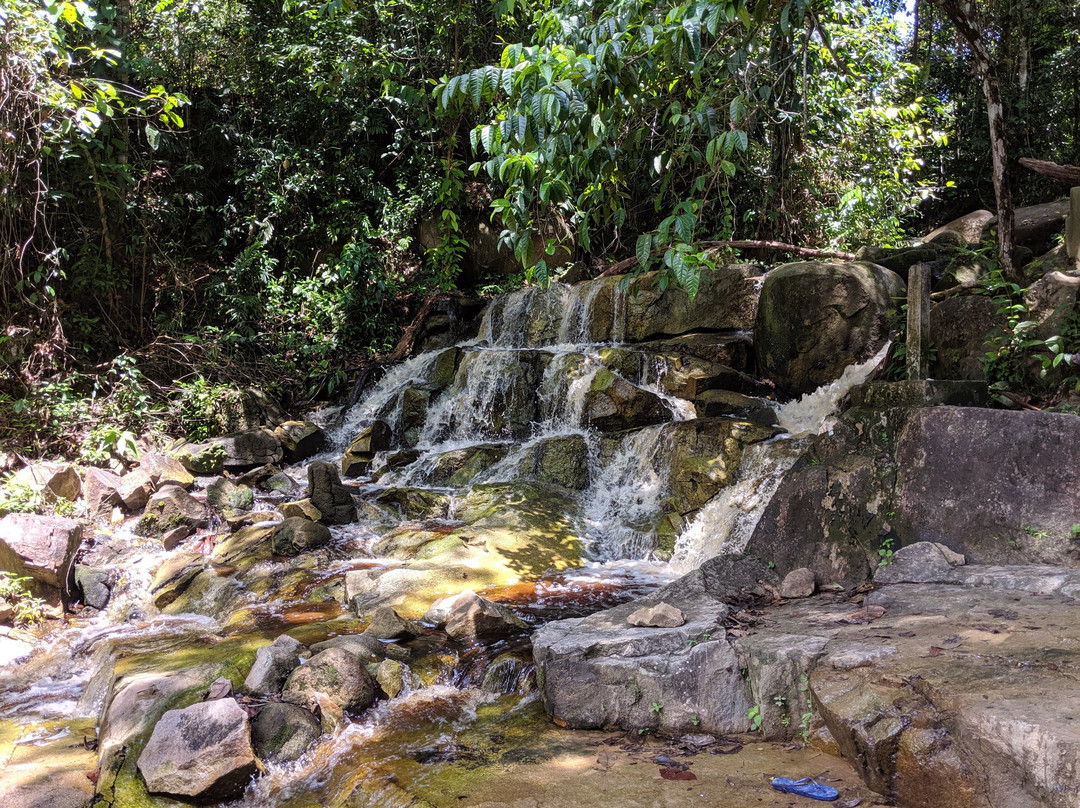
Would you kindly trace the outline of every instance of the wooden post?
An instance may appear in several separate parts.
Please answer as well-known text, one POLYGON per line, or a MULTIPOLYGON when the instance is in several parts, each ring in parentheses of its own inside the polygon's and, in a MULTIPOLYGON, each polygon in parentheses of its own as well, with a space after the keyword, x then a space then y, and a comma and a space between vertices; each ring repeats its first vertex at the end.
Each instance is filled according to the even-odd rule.
POLYGON ((1066 248, 1068 256, 1076 266, 1080 261, 1080 186, 1071 188, 1070 199, 1070 210, 1066 218, 1065 239, 1066 248))
POLYGON ((918 263, 910 268, 908 278, 908 300, 906 342, 906 357, 907 375, 909 380, 925 380, 929 374, 929 349, 930 345, 929 324, 930 294, 930 266, 925 263, 918 263))

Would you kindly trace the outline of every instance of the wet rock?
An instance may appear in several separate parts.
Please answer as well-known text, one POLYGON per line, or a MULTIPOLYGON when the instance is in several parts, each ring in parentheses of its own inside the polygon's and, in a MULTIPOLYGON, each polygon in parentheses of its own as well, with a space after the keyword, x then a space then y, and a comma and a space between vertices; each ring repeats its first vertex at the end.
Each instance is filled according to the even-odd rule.
POLYGON ((450 618, 459 599, 463 605, 470 600, 470 596, 475 594, 470 589, 453 595, 441 598, 432 603, 423 616, 423 621, 438 627, 444 626, 450 618))
POLYGON ((168 614, 201 614, 212 618, 222 623, 226 622, 234 610, 236 597, 242 592, 240 583, 234 578, 215 569, 204 569, 196 574, 187 586, 174 601, 161 610, 168 614))
POLYGON ((173 528, 183 526, 196 529, 205 526, 208 518, 206 507, 179 486, 167 486, 152 494, 135 528, 136 535, 159 538, 173 528))
POLYGON ((29 586, 33 593, 52 602, 66 601, 71 587, 75 556, 82 541, 82 528, 76 521, 61 517, 30 514, 9 514, 0 520, 0 569, 11 573, 16 577, 28 577, 32 580, 29 586))
POLYGON ((1004 330, 1006 323, 1004 315, 998 313, 997 306, 990 297, 983 295, 965 295, 948 298, 932 306, 930 314, 930 330, 937 351, 930 368, 931 378, 938 379, 971 380, 986 380, 985 370, 981 361, 988 349, 987 340, 996 329, 1004 330))
POLYGON ((671 413, 660 397, 653 393, 636 386, 608 370, 602 369, 596 373, 589 391, 585 395, 585 422, 601 431, 614 431, 641 427, 671 420, 671 413))
POLYGON ((534 672, 535 668, 531 658, 520 653, 512 652, 504 652, 495 657, 485 672, 480 689, 489 693, 525 695, 536 690, 536 684, 534 672))
POLYGON ((411 623, 403 619, 389 606, 376 609, 367 628, 365 629, 364 634, 378 639, 395 639, 418 634, 416 627, 411 623))
POLYGON ((225 478, 218 478, 209 485, 206 490, 206 501, 208 505, 226 511, 249 511, 254 504, 254 494, 251 488, 245 485, 237 485, 225 478))
POLYGON ((354 634, 350 635, 341 635, 312 645, 310 650, 315 654, 331 649, 341 649, 353 654, 364 664, 377 663, 386 658, 386 649, 392 646, 382 644, 376 637, 364 634, 354 634))
POLYGON ((16 471, 9 480, 9 484, 25 487, 37 492, 41 492, 47 498, 75 501, 81 493, 82 484, 78 471, 69 463, 37 462, 16 471))
POLYGON ((76 586, 81 593, 81 600, 85 606, 100 610, 105 608, 111 595, 111 591, 114 578, 112 570, 101 568, 94 568, 76 563, 74 574, 76 586))
POLYGON ((278 506, 278 510, 286 519, 291 518, 302 518, 314 521, 320 521, 322 518, 322 514, 312 503, 310 499, 305 498, 297 501, 283 503, 278 506))
POLYGON ((295 760, 321 735, 321 725, 319 720, 309 711, 297 705, 277 702, 268 704, 261 710, 252 725, 252 742, 255 753, 260 759, 282 763, 295 760))
POLYGON ((196 533, 193 527, 185 526, 180 526, 170 530, 161 536, 161 542, 164 549, 172 551, 177 547, 185 540, 196 533))
POLYGON ((259 488, 263 490, 273 490, 265 487, 265 483, 271 478, 278 474, 282 473, 278 467, 274 464, 266 464, 238 474, 232 479, 237 485, 241 485, 259 488))
POLYGON ((376 504, 383 506, 389 506, 398 512, 406 520, 446 517, 450 501, 448 495, 420 488, 390 488, 379 494, 375 500, 376 504))
POLYGON ((244 681, 244 688, 253 695, 270 696, 281 692, 287 677, 300 663, 299 653, 304 649, 300 642, 287 635, 280 635, 272 643, 257 650, 255 662, 244 681))
POLYGON ((284 701, 300 705, 313 710, 319 705, 313 694, 321 693, 342 709, 349 712, 357 712, 371 706, 375 697, 373 680, 357 656, 341 648, 332 648, 316 654, 288 677, 282 697, 284 701))
POLYGON ((286 519, 273 529, 271 536, 273 551, 275 555, 292 556, 327 545, 331 540, 331 534, 329 530, 324 524, 302 517, 291 517, 286 519))
POLYGON ((481 444, 475 446, 444 452, 433 457, 425 473, 425 481, 433 485, 458 487, 466 485, 479 475, 501 460, 507 454, 507 446, 503 444, 481 444))
POLYGON ((290 464, 304 460, 321 451, 325 443, 326 437, 322 429, 312 422, 306 421, 287 421, 274 428, 273 433, 281 445, 283 453, 283 461, 290 464))
POLYGON ((299 486, 289 475, 282 472, 278 472, 273 474, 258 485, 262 490, 279 493, 285 496, 291 496, 298 490, 299 486))
POLYGON ((231 698, 198 703, 184 709, 167 711, 158 722, 138 761, 138 769, 145 778, 149 792, 202 801, 228 800, 241 796, 250 779, 260 770, 252 748, 247 713, 231 698))
POLYGON ((389 659, 385 659, 376 667, 375 679, 382 691, 389 698, 394 698, 404 690, 405 684, 405 677, 409 669, 399 661, 389 659))
POLYGON ((341 461, 342 475, 347 476, 355 476, 366 473, 376 452, 385 450, 390 448, 393 436, 391 428, 385 421, 376 420, 366 426, 356 435, 343 455, 341 461))
POLYGON ((97 468, 88 468, 85 474, 83 487, 88 516, 92 519, 108 511, 122 501, 119 492, 122 478, 118 475, 106 470, 97 468))
POLYGON ((308 491, 311 502, 321 514, 323 523, 330 525, 348 524, 357 520, 357 513, 350 489, 342 484, 337 468, 332 464, 322 461, 315 461, 308 466, 308 491))
POLYGON ((636 610, 627 616, 627 623, 633 626, 671 628, 681 626, 686 622, 686 618, 681 610, 667 603, 662 602, 654 605, 642 607, 636 610))
POLYGON ((217 443, 206 443, 194 444, 185 442, 171 450, 171 456, 178 460, 187 470, 196 474, 215 474, 221 472, 224 467, 226 452, 225 448, 217 443))
POLYGON ((162 610, 171 604, 186 590, 197 575, 208 567, 209 563, 205 557, 197 553, 177 553, 165 561, 157 571, 150 587, 154 605, 162 610))
POLYGON ((781 392, 789 396, 807 393, 838 378, 847 366, 871 358, 886 342, 891 326, 891 317, 898 305, 896 299, 904 295, 904 283, 895 273, 870 264, 804 262, 785 265, 770 272, 763 287, 754 328, 755 353, 762 375, 772 380, 781 392))
POLYGON ((761 399, 739 393, 723 390, 706 390, 695 397, 693 401, 698 418, 712 418, 726 416, 732 416, 764 425, 773 425, 777 423, 775 411, 761 399))
POLYGON ((268 540, 273 528, 249 526, 223 538, 219 537, 212 554, 213 560, 219 564, 234 565, 245 571, 258 562, 271 560, 272 546, 268 540))
POLYGON ((895 583, 950 583, 959 581, 959 577, 953 568, 963 564, 963 556, 954 553, 942 545, 930 542, 917 542, 895 551, 887 562, 879 566, 874 575, 875 582, 880 584, 895 583))
POLYGON ((563 487, 572 490, 583 490, 589 486, 589 449, 584 437, 576 435, 549 438, 538 441, 525 455, 515 474, 515 479, 533 479, 563 487))
POLYGON ((472 592, 466 592, 454 602, 445 626, 446 633, 452 638, 459 639, 471 637, 504 635, 528 627, 525 623, 507 608, 483 598, 472 592))
POLYGON ((779 590, 781 598, 792 599, 797 599, 811 596, 815 590, 815 578, 813 573, 810 569, 803 567, 791 571, 783 579, 779 590))

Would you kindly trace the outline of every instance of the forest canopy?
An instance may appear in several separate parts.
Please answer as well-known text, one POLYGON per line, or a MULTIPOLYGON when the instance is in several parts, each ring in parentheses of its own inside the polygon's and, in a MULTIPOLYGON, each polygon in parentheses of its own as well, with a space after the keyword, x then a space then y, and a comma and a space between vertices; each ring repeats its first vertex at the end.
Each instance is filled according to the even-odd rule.
MULTIPOLYGON (((112 2, 5 0, 0 9, 0 207, 4 377, 0 402, 10 414, 57 409, 41 400, 42 388, 65 400, 137 380, 152 399, 194 387, 257 380, 285 398, 333 394, 356 366, 389 349, 423 298, 444 290, 478 291, 553 281, 575 262, 589 275, 630 256, 691 292, 709 261, 702 242, 765 240, 828 250, 897 244, 957 214, 995 205, 995 174, 982 57, 999 85, 1009 189, 1017 204, 1054 199, 1061 187, 1015 168, 1020 157, 1080 164, 1080 10, 1066 0, 963 3, 972 16, 968 38, 951 0, 784 0, 525 2, 518 0, 287 0, 282 5, 246 0, 123 0, 112 2), (517 261, 494 272, 471 249, 486 231, 517 261)), ((8 418, 5 429, 46 435, 40 422, 8 418)))

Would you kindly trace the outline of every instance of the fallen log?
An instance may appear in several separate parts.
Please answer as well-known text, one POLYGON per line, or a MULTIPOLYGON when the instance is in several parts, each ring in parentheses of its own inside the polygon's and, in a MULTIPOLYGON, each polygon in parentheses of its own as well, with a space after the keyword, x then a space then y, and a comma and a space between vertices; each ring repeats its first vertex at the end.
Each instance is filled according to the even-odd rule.
MULTIPOLYGON (((694 246, 707 249, 716 248, 757 249, 778 252, 789 252, 803 257, 822 258, 838 258, 844 260, 856 260, 856 255, 849 252, 802 247, 782 242, 763 240, 725 240, 723 241, 706 241, 696 242, 694 246)), ((612 265, 597 277, 601 278, 624 274, 640 264, 635 256, 623 260, 612 265)), ((655 251, 651 254, 655 257, 660 253, 655 251)))
POLYGON ((1061 165, 1048 161, 1037 160, 1029 158, 1021 158, 1019 162, 1024 167, 1041 175, 1050 177, 1073 186, 1080 185, 1080 167, 1068 165, 1061 165))

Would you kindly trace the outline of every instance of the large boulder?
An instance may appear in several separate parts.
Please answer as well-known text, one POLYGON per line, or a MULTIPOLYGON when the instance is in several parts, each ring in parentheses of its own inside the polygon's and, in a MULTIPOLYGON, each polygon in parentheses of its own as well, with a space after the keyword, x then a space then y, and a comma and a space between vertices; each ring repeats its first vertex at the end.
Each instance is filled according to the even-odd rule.
POLYGON ((770 272, 764 283, 754 325, 755 353, 762 375, 772 380, 783 395, 794 396, 807 393, 840 377, 846 366, 869 359, 885 344, 892 326, 892 317, 905 293, 904 283, 896 273, 871 264, 850 262, 802 262, 783 266, 770 272))
POLYGON ((145 779, 149 793, 204 802, 230 800, 241 795, 252 777, 260 770, 252 748, 247 712, 234 700, 227 698, 198 703, 185 708, 166 712, 158 722, 138 761, 138 768, 145 779))
POLYGON ((367 471, 376 452, 389 449, 392 442, 393 434, 391 427, 384 421, 376 420, 361 429, 351 442, 348 448, 341 458, 341 471, 344 476, 357 476, 367 471))
POLYGON ((306 421, 287 421, 274 428, 273 433, 281 445, 283 453, 283 458, 286 463, 295 463, 308 458, 320 451, 325 444, 326 436, 322 429, 312 422, 306 421))
POLYGON ((85 474, 83 485, 83 492, 87 510, 87 515, 92 519, 103 513, 107 512, 122 501, 119 492, 122 479, 119 475, 104 469, 94 468, 88 468, 85 474))
POLYGON ((342 483, 336 465, 323 461, 315 461, 308 466, 308 497, 315 508, 321 513, 323 522, 329 525, 339 525, 355 522, 358 517, 356 508, 350 489, 342 483))
POLYGON ((282 697, 285 702, 297 704, 313 711, 320 705, 316 694, 322 694, 343 710, 353 712, 361 711, 371 705, 375 698, 375 687, 372 677, 356 655, 342 648, 330 648, 316 654, 290 675, 286 682, 282 697))
POLYGON ((923 240, 931 243, 944 233, 957 233, 966 244, 976 246, 981 243, 987 224, 996 217, 990 210, 978 210, 971 213, 966 214, 939 227, 928 234, 923 240))
POLYGON ((0 570, 7 571, 17 577, 28 577, 33 580, 30 588, 35 594, 55 602, 66 599, 73 580, 73 564, 82 539, 82 527, 73 520, 60 517, 29 514, 9 514, 0 520, 0 570))
POLYGON ((151 537, 160 537, 174 528, 181 527, 198 528, 206 525, 208 517, 207 510, 204 504, 195 499, 182 488, 174 485, 164 487, 152 495, 135 528, 136 535, 151 537))
POLYGON ((998 312, 998 307, 990 297, 983 295, 964 295, 951 297, 934 305, 930 313, 930 334, 936 353, 930 366, 930 378, 952 380, 985 380, 986 374, 981 360, 989 350, 988 339, 995 330, 1004 330, 1006 323, 1005 317, 998 312))
POLYGON ((682 288, 671 285, 661 292, 656 273, 647 273, 638 279, 633 289, 625 298, 625 331, 621 336, 626 340, 637 341, 684 334, 695 331, 748 330, 754 322, 760 279, 764 273, 760 266, 751 264, 721 265, 702 271, 696 295, 691 299, 682 288))

